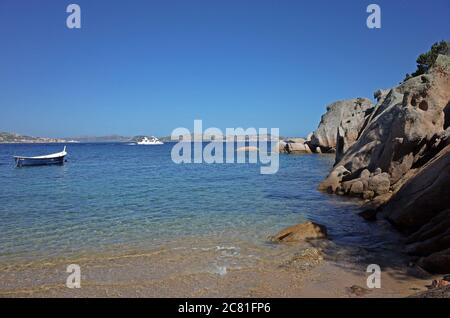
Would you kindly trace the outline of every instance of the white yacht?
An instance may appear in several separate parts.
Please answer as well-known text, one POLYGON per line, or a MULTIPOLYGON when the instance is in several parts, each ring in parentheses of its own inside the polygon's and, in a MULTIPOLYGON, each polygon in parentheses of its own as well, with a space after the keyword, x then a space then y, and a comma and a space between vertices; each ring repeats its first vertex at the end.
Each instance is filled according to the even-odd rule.
POLYGON ((163 143, 155 137, 153 136, 149 137, 151 138, 145 137, 144 137, 139 141, 137 141, 137 144, 140 145, 162 145, 163 143))

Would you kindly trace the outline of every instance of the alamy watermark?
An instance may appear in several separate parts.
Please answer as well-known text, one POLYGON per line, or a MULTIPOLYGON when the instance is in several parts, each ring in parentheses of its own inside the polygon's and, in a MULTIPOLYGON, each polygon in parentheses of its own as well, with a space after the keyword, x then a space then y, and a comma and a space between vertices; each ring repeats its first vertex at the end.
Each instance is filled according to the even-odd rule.
POLYGON ((171 138, 172 141, 179 141, 172 147, 171 156, 173 162, 178 164, 185 163, 206 163, 210 164, 235 163, 242 163, 261 164, 260 171, 261 174, 275 174, 279 169, 279 155, 278 150, 279 132, 279 128, 271 128, 269 133, 268 128, 248 128, 244 130, 243 128, 226 128, 225 135, 219 128, 211 127, 203 130, 202 120, 195 120, 193 134, 189 129, 182 127, 177 128, 172 131, 171 138), (209 143, 204 146, 204 142, 209 143))
POLYGON ((371 14, 367 17, 366 24, 369 29, 380 29, 381 27, 381 7, 377 4, 370 4, 369 6, 368 4, 366 11, 371 14))
MULTIPOLYGON (((66 9, 66 13, 70 13, 66 20, 66 24, 67 28, 72 29, 81 29, 81 7, 77 4, 69 4, 66 9)), ((381 7, 377 4, 369 4, 366 9, 366 12, 371 14, 367 17, 366 24, 369 29, 381 29, 381 7)))
POLYGON ((77 4, 69 4, 66 9, 66 12, 71 14, 66 18, 66 24, 67 28, 72 29, 80 29, 81 27, 81 9, 79 5, 77 4))
POLYGON ((81 269, 79 265, 75 264, 71 264, 67 266, 66 272, 71 274, 67 277, 66 282, 66 287, 70 288, 71 289, 77 288, 81 288, 81 269))
POLYGON ((368 288, 372 289, 377 288, 377 289, 381 288, 381 269, 379 265, 375 264, 371 264, 367 266, 366 272, 370 274, 367 279, 366 284, 368 288))

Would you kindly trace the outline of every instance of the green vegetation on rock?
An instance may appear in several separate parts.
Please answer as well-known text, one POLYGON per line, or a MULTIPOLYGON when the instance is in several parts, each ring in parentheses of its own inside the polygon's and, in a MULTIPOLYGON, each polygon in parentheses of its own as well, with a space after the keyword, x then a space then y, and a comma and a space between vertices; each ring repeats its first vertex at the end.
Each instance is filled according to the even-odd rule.
POLYGON ((419 55, 416 61, 417 65, 417 69, 414 73, 410 74, 406 74, 405 81, 413 77, 421 75, 427 72, 434 64, 439 54, 446 55, 450 55, 450 43, 446 41, 441 41, 433 44, 428 52, 419 55))

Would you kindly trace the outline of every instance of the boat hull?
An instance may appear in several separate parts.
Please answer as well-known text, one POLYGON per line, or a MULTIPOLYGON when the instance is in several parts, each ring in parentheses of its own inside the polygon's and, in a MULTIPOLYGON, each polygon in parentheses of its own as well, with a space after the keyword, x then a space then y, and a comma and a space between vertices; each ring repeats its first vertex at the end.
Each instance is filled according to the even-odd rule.
POLYGON ((19 158, 21 157, 15 158, 17 167, 30 166, 34 166, 55 165, 60 165, 64 164, 64 156, 60 156, 62 157, 48 158, 19 158))

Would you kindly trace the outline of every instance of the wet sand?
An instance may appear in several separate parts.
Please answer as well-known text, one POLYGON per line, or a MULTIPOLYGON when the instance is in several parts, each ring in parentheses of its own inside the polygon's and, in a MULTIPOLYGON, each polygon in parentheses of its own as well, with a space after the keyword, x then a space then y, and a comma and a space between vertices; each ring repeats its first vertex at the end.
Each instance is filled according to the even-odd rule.
POLYGON ((261 245, 253 244, 244 241, 216 242, 211 237, 208 241, 197 238, 185 238, 160 248, 147 251, 135 251, 129 250, 123 253, 108 253, 9 265, 0 267, 0 297, 405 297, 425 290, 433 277, 427 275, 415 267, 408 267, 409 260, 396 251, 370 251, 354 248, 345 249, 331 241, 316 241, 308 243, 277 244, 265 243, 261 245), (366 271, 367 265, 375 261, 382 267, 381 289, 367 289, 366 282, 368 275, 366 271), (68 289, 65 284, 69 273, 65 273, 67 266, 73 263, 81 266, 81 289, 68 289))

